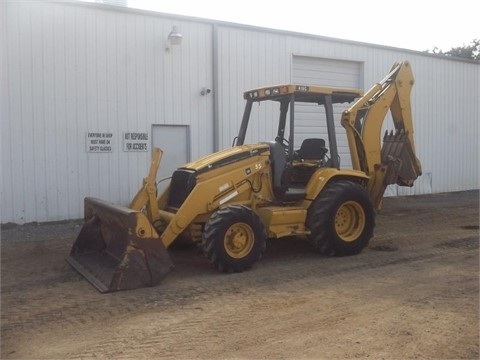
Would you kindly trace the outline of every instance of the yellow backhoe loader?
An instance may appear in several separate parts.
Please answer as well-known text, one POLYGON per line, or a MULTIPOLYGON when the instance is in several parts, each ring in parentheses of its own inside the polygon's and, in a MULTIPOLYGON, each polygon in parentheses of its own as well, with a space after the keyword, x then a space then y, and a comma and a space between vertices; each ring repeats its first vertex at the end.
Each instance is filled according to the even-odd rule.
POLYGON ((264 255, 267 238, 304 237, 322 254, 336 256, 357 254, 366 246, 373 235, 376 209, 380 208, 386 185, 393 184, 410 187, 421 172, 420 162, 415 155, 410 95, 414 81, 409 62, 397 62, 383 80, 365 94, 357 89, 310 86, 294 84, 264 87, 244 92, 246 104, 239 132, 232 147, 201 158, 177 169, 172 175, 168 188, 157 196, 156 177, 162 153, 160 149, 154 149, 149 173, 129 207, 118 206, 93 198, 85 198, 85 222, 66 260, 101 292, 106 292, 157 285, 173 266, 167 250, 180 236, 200 245, 209 261, 221 272, 241 272, 248 269, 264 255), (245 144, 253 103, 275 102, 279 108, 278 130, 273 140, 254 144, 245 144), (353 103, 341 116, 341 123, 346 131, 352 169, 341 168, 335 133, 334 108, 343 103, 353 103), (389 109, 393 120, 394 130, 381 138, 382 125, 389 109), (310 128, 299 131, 305 123, 296 112, 308 113, 310 128), (302 140, 300 148, 294 146, 302 140), (323 134, 317 129, 326 129, 323 134))

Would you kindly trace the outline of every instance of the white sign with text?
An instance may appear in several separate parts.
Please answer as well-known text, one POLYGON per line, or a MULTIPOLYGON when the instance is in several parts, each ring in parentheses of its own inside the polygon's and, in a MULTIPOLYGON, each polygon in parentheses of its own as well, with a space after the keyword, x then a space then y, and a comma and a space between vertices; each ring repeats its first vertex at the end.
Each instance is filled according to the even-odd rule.
POLYGON ((148 151, 149 149, 148 143, 149 137, 147 132, 143 133, 144 132, 125 132, 123 135, 123 150, 128 152, 133 151, 148 151))
POLYGON ((86 152, 92 152, 96 153, 111 152, 113 151, 113 133, 103 132, 86 132, 86 152))

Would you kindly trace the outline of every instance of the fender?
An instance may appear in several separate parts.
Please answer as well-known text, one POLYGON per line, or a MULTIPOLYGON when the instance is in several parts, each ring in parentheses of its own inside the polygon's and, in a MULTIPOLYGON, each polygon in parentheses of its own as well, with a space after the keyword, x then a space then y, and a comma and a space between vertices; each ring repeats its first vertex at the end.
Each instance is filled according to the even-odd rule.
POLYGON ((361 171, 344 169, 326 168, 319 168, 313 175, 309 181, 306 187, 306 195, 305 200, 311 202, 318 196, 325 186, 327 184, 331 181, 337 179, 348 179, 360 182, 366 184, 370 178, 365 173, 361 171))

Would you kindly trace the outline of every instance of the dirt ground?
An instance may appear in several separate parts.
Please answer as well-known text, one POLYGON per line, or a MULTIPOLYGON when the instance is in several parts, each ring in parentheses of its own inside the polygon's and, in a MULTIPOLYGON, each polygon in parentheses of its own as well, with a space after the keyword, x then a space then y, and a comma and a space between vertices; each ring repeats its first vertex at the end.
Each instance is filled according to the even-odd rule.
POLYGON ((107 294, 101 294, 69 266, 64 259, 81 227, 80 222, 17 226, 2 229, 1 260, 1 358, 65 359, 70 358, 151 359, 155 358, 194 359, 232 358, 239 359, 339 359, 350 358, 389 359, 479 359, 479 194, 477 190, 457 193, 385 199, 384 210, 377 216, 375 236, 367 249, 357 256, 341 258, 327 258, 314 253, 307 243, 299 239, 269 241, 266 257, 248 272, 228 275, 217 273, 197 249, 171 252, 176 269, 157 287, 107 294))

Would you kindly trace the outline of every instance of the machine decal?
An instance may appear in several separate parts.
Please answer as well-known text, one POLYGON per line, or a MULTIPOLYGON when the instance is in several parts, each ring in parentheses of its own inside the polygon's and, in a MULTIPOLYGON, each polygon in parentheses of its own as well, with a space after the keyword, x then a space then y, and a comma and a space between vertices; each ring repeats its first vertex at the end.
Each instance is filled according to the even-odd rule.
POLYGON ((235 191, 231 193, 220 200, 219 203, 221 205, 227 202, 238 195, 239 194, 238 191, 235 191))
POLYGON ((230 187, 230 184, 228 183, 224 183, 226 184, 221 185, 218 190, 220 191, 218 192, 222 192, 226 190, 230 187))

